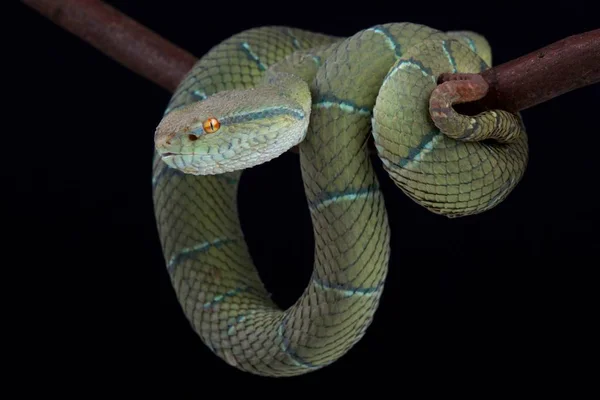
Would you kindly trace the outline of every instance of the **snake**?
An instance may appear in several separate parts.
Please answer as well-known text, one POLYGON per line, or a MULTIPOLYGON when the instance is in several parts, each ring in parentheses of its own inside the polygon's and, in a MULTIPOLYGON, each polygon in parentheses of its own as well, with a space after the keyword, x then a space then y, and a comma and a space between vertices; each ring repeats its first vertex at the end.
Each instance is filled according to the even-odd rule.
POLYGON ((475 115, 459 114, 452 106, 477 85, 456 83, 432 97, 442 73, 477 74, 491 67, 491 47, 483 35, 467 30, 441 31, 425 25, 408 22, 394 22, 367 27, 350 36, 336 36, 288 26, 259 26, 240 31, 210 48, 193 66, 174 91, 154 134, 152 185, 154 214, 164 260, 178 303, 195 333, 217 358, 245 373, 269 377, 290 377, 316 371, 338 361, 367 333, 380 303, 390 260, 390 228, 384 198, 374 164, 379 161, 387 175, 404 194, 433 213, 450 218, 473 215, 490 209, 506 199, 524 175, 528 158, 527 134, 520 115, 489 108, 475 115), (302 180, 314 238, 314 261, 311 277, 300 297, 285 309, 272 300, 254 263, 240 223, 237 193, 244 170, 269 162, 297 145, 302 180), (369 148, 370 137, 374 144, 376 157, 369 148))

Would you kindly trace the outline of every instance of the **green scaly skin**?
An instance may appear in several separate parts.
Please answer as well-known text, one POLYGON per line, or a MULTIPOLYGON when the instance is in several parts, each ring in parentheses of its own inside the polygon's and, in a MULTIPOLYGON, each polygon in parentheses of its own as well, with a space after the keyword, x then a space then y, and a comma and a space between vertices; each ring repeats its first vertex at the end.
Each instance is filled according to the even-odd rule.
MULTIPOLYGON (((242 32, 222 42, 201 58, 177 89, 156 132, 157 151, 153 172, 155 212, 164 255, 176 294, 188 319, 205 344, 228 364, 250 373, 267 376, 293 376, 316 370, 337 360, 365 335, 379 303, 388 266, 390 234, 384 200, 365 145, 372 129, 378 153, 391 178, 406 194, 433 212, 452 217, 482 212, 501 202, 520 180, 527 163, 527 138, 519 118, 492 111, 468 119, 485 138, 499 125, 512 136, 506 143, 456 140, 462 132, 440 133, 429 117, 428 102, 438 75, 444 72, 479 72, 491 63, 490 49, 484 38, 472 32, 441 32, 419 24, 386 24, 364 30, 349 38, 340 38, 283 27, 265 27, 242 32), (303 182, 312 220, 315 243, 315 263, 312 277, 302 296, 288 310, 281 310, 270 298, 249 255, 237 215, 236 193, 242 169, 272 159, 299 141, 303 182), (226 122, 217 133, 205 134, 195 128, 211 115, 226 122), (191 154, 179 159, 167 153, 191 154), (255 88, 248 92, 234 91, 255 88)), ((464 129, 464 122, 453 124, 464 129)))

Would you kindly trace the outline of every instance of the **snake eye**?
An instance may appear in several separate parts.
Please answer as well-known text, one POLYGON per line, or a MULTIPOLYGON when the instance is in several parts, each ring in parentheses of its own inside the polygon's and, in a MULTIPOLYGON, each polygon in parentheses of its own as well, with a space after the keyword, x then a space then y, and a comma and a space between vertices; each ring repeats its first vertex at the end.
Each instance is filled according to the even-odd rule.
POLYGON ((206 119, 203 124, 203 128, 206 133, 213 133, 219 130, 220 126, 220 122, 215 118, 210 118, 206 119))

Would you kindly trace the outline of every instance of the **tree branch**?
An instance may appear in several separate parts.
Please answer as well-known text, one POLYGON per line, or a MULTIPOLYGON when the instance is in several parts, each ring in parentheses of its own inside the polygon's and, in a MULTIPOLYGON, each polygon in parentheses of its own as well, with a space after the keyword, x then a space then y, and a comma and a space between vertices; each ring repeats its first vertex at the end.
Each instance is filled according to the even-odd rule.
MULTIPOLYGON (((549 45, 543 48, 480 73, 489 86, 487 94, 479 100, 456 106, 457 111, 461 110, 467 114, 473 114, 488 109, 500 109, 512 112, 521 111, 576 89, 600 82, 600 28, 588 32, 571 36, 549 45)), ((458 78, 461 74, 443 74, 437 82, 441 83, 458 78)))

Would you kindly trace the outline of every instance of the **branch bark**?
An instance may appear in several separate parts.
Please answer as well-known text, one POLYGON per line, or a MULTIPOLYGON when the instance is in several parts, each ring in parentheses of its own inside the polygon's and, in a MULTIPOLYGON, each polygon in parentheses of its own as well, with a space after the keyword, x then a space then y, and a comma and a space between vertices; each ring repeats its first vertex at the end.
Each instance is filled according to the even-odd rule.
MULTIPOLYGON (((484 71, 480 74, 489 86, 489 91, 483 98, 477 101, 455 106, 458 112, 462 106, 464 113, 473 114, 486 109, 500 109, 512 112, 521 111, 576 89, 600 82, 600 28, 584 33, 570 36, 531 53, 484 71)), ((452 79, 458 74, 443 74, 438 81, 439 84, 452 79)))

